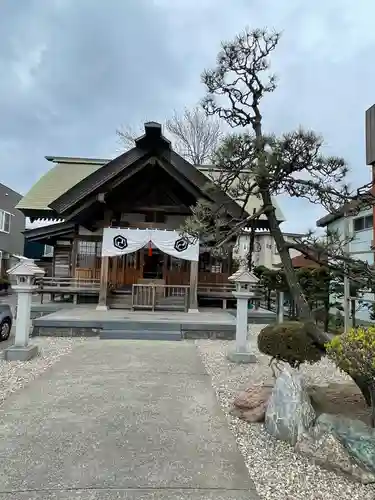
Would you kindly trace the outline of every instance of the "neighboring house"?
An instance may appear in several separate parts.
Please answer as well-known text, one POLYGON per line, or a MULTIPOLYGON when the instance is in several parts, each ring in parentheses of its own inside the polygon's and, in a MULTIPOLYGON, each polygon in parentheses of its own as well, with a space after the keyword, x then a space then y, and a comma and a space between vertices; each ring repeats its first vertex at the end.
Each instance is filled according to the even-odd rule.
MULTIPOLYGON (((276 244, 271 234, 267 231, 256 231, 254 241, 253 263, 255 267, 258 266, 264 266, 270 269, 280 269, 281 259, 277 249, 276 244)), ((241 259, 246 258, 250 247, 250 231, 244 231, 239 238, 234 251, 234 256, 241 259)), ((292 233, 284 233, 284 237, 286 241, 293 242, 295 238, 302 235, 292 233)), ((301 255, 301 252, 291 248, 289 252, 292 259, 297 256, 301 255)), ((279 220, 283 217, 278 207, 276 209, 276 213, 279 213, 279 220)))
MULTIPOLYGON (((375 104, 366 110, 365 121, 365 134, 366 156, 366 164, 371 167, 372 171, 371 173, 372 185, 371 190, 374 196, 375 194, 375 104)), ((371 244, 372 248, 375 248, 375 203, 372 209, 373 220, 371 244)))
MULTIPOLYGON (((349 254, 351 258, 361 260, 368 263, 370 265, 374 265, 374 254, 372 249, 373 233, 373 226, 374 220, 372 208, 360 211, 354 215, 349 215, 345 221, 344 212, 348 210, 349 204, 340 209, 337 213, 328 215, 317 221, 317 227, 324 227, 329 231, 336 231, 344 239, 345 231, 345 224, 348 223, 348 230, 349 236, 354 238, 349 244, 349 254)), ((357 311, 356 316, 359 320, 366 321, 370 321, 369 309, 364 303, 363 305, 357 305, 357 311)), ((363 296, 364 301, 374 299, 374 294, 368 293, 363 296)), ((338 301, 342 303, 342 299, 338 299, 333 296, 330 298, 331 302, 338 301)))
POLYGON ((44 258, 53 258, 53 246, 49 245, 41 244, 43 243, 25 241, 24 256, 30 259, 36 260, 40 260, 44 258))
POLYGON ((24 256, 35 261, 38 266, 45 270, 45 276, 52 276, 53 251, 53 246, 43 244, 43 243, 27 241, 26 239, 25 244, 24 256))
POLYGON ((313 269, 320 268, 321 264, 307 257, 306 255, 301 254, 292 258, 292 265, 294 269, 304 269, 302 268, 313 269))
POLYGON ((6 270, 11 266, 11 258, 12 254, 23 255, 24 245, 25 215, 22 212, 15 208, 23 196, 8 187, 0 183, 0 270, 0 276, 4 275, 6 270))

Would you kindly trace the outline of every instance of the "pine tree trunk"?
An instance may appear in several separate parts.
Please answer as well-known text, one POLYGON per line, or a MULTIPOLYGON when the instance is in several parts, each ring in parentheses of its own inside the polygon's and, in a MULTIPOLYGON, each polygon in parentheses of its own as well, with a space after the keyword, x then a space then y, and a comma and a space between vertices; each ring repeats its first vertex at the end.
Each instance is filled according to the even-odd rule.
POLYGON ((372 428, 375 428, 375 382, 373 381, 370 385, 370 391, 371 409, 371 424, 372 428))
POLYGON ((310 334, 316 343, 324 348, 324 344, 330 341, 330 339, 326 332, 321 332, 315 324, 311 310, 306 300, 301 287, 298 281, 289 253, 284 237, 281 231, 275 214, 275 210, 273 206, 271 197, 268 191, 261 191, 262 200, 264 206, 270 207, 266 214, 269 224, 270 232, 275 241, 279 253, 289 290, 297 309, 299 319, 309 325, 310 334))
POLYGON ((355 328, 356 326, 356 304, 355 300, 351 300, 351 314, 352 324, 352 328, 355 328))

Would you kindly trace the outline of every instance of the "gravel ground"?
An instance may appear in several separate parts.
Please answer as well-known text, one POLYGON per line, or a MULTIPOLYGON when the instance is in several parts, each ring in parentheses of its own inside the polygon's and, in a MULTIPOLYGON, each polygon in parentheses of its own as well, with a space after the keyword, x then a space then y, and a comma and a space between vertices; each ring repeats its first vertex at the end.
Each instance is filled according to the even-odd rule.
MULTIPOLYGON (((294 453, 293 448, 286 443, 275 440, 266 433, 261 424, 249 424, 229 414, 235 394, 240 390, 256 382, 272 380, 272 376, 268 366, 269 358, 258 353, 258 364, 238 365, 227 362, 225 355, 232 342, 212 340, 197 340, 196 344, 207 371, 211 377, 213 386, 243 455, 250 474, 262 499, 273 500, 375 500, 375 485, 364 486, 350 481, 343 477, 322 469, 303 457, 294 453)), ((338 382, 348 380, 326 358, 314 365, 301 368, 307 379, 317 385, 325 385, 331 382, 338 382)), ((255 334, 261 329, 262 325, 255 325, 251 331, 255 334)))
POLYGON ((40 349, 39 355, 35 358, 27 362, 14 361, 10 362, 4 360, 1 352, 0 367, 0 405, 10 394, 23 387, 40 375, 60 359, 62 356, 71 352, 74 344, 85 340, 83 339, 62 338, 44 337, 37 339, 33 339, 32 343, 38 345, 40 349))

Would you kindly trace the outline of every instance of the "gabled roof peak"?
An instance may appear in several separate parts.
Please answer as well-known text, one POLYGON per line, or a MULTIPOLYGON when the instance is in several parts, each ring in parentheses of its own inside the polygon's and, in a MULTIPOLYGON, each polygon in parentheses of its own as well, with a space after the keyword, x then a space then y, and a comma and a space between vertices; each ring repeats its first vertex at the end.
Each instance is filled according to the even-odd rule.
POLYGON ((171 149, 171 142, 163 136, 162 131, 162 125, 157 122, 152 121, 144 123, 145 130, 145 134, 135 140, 135 144, 137 148, 145 149, 150 150, 159 147, 163 149, 171 149))

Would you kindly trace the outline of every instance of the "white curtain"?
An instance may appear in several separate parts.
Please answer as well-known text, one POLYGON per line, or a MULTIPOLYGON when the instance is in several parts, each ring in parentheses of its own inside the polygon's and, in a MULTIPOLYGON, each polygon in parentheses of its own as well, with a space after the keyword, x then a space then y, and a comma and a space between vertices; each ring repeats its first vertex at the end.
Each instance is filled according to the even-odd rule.
POLYGON ((118 256, 133 253, 147 245, 151 239, 151 234, 149 230, 135 230, 127 229, 105 228, 103 232, 102 256, 118 256))
POLYGON ((185 238, 176 231, 166 230, 153 230, 152 235, 152 240, 154 243, 161 251, 174 257, 190 261, 198 261, 199 257, 199 242, 191 244, 191 239, 185 238))
POLYGON ((199 240, 192 244, 190 239, 185 238, 176 231, 168 230, 148 229, 150 230, 104 228, 103 235, 102 256, 117 256, 132 253, 142 248, 151 242, 163 252, 180 259, 195 261, 199 261, 199 240))

